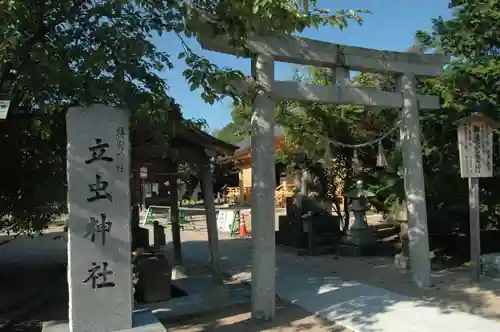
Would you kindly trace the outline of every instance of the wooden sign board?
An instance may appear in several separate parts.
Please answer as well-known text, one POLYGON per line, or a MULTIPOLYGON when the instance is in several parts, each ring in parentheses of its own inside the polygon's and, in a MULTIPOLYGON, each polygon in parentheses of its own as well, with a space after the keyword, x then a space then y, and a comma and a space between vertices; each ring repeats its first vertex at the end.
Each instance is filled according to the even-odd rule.
POLYGON ((493 156, 493 137, 492 128, 487 122, 476 122, 474 123, 463 123, 458 129, 458 139, 461 177, 466 178, 470 178, 493 177, 493 164, 492 160, 493 156))

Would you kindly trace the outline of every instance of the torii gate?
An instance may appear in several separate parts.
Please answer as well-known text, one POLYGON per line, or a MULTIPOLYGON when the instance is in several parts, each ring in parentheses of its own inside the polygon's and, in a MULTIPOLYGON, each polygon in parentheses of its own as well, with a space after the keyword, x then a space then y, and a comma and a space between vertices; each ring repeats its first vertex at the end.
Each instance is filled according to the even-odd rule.
MULTIPOLYGON (((408 214, 411 267, 415 283, 420 286, 430 286, 431 282, 425 189, 421 149, 419 109, 440 109, 440 104, 438 96, 416 94, 416 77, 438 77, 450 57, 439 55, 429 55, 386 51, 339 45, 311 39, 293 36, 247 38, 246 45, 252 54, 252 81, 262 87, 253 101, 252 128, 252 239, 253 243, 252 266, 252 317, 271 320, 275 313, 275 194, 275 173, 269 171, 275 164, 274 134, 276 101, 285 100, 310 101, 335 104, 347 104, 371 107, 401 108, 403 113, 400 134, 403 151, 404 180, 408 214), (288 81, 274 81, 274 61, 332 68, 335 75, 335 86, 326 86, 288 81), (397 75, 398 92, 382 91, 376 88, 353 87, 350 83, 349 70, 397 75)), ((203 49, 240 56, 246 55, 231 45, 227 38, 200 39, 203 49)))

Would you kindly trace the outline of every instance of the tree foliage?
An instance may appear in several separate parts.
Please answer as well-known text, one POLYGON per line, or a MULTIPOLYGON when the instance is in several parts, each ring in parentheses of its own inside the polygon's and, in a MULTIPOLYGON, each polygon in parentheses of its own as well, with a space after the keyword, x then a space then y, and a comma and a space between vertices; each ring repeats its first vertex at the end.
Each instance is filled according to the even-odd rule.
MULTIPOLYGON (((340 206, 341 199, 345 192, 352 182, 352 165, 353 149, 345 146, 362 143, 376 139, 383 133, 393 129, 397 122, 397 115, 394 111, 381 109, 365 109, 361 107, 342 105, 328 105, 316 103, 296 102, 286 101, 278 104, 276 111, 277 115, 276 121, 285 131, 285 145, 282 150, 278 152, 277 159, 287 165, 300 164, 303 154, 307 155, 307 159, 313 162, 322 162, 325 173, 327 196, 333 201, 335 212, 344 220, 350 216, 341 212, 346 208, 340 206), (335 162, 327 162, 333 158, 335 162)), ((242 104, 235 105, 232 110, 232 122, 224 128, 241 128, 242 135, 237 138, 248 137, 251 133, 251 109, 249 101, 242 104)), ((295 76, 295 80, 322 85, 333 85, 333 75, 331 69, 308 67, 303 74, 295 76)), ((357 150, 360 158, 364 165, 363 177, 368 183, 372 180, 374 172, 379 172, 376 168, 376 160, 377 144, 357 150)), ((369 87, 378 86, 386 90, 394 89, 394 79, 376 74, 366 74, 362 73, 354 79, 353 84, 369 87)), ((392 147, 392 140, 386 140, 386 147, 392 147)), ((238 133, 237 129, 232 133, 238 133)))
MULTIPOLYGON (((499 24, 496 19, 500 13, 500 1, 480 2, 472 1, 455 1, 454 14, 450 20, 435 19, 432 32, 417 31, 416 38, 419 42, 413 50, 441 52, 453 55, 453 59, 441 76, 435 79, 421 80, 419 87, 420 93, 441 96, 442 106, 440 110, 421 110, 422 141, 429 227, 431 233, 446 233, 454 231, 468 232, 468 224, 467 181, 460 177, 459 168, 456 120, 478 111, 499 121, 498 109, 500 101, 498 91, 499 63, 497 51, 500 41, 494 28, 499 24)), ((369 117, 359 117, 359 108, 339 106, 333 108, 315 105, 307 105, 301 118, 288 117, 289 120, 298 121, 292 132, 301 142, 309 144, 305 147, 308 152, 318 150, 317 158, 323 155, 321 149, 324 145, 317 144, 319 135, 315 130, 324 135, 331 132, 336 133, 331 138, 345 142, 361 142, 370 140, 395 124, 396 110, 376 110, 366 109, 361 112, 369 117), (340 115, 340 120, 336 120, 334 114, 340 115), (326 114, 320 111, 330 109, 326 114)), ((374 205, 381 211, 387 211, 394 202, 404 199, 403 182, 398 172, 401 162, 401 152, 398 142, 398 135, 394 134, 383 141, 389 165, 387 169, 377 170, 374 164, 375 148, 358 148, 364 168, 364 180, 378 195, 374 205)), ((500 210, 498 188, 498 176, 481 183, 482 223, 485 228, 498 227, 500 210)), ((362 74, 354 79, 363 86, 373 85, 374 81, 383 86, 381 90, 394 91, 394 78, 370 74, 362 74)), ((313 73, 317 83, 328 84, 329 71, 320 70, 319 76, 313 73)), ((334 157, 343 156, 347 160, 347 154, 341 149, 335 149, 331 151, 334 157)), ((499 172, 500 156, 494 153, 495 174, 499 172)), ((494 140, 494 152, 498 151, 498 141, 494 140)))
POLYGON ((9 160, 0 166, 1 173, 11 175, 2 177, 0 206, 3 224, 14 232, 25 231, 29 232, 41 230, 51 218, 65 210, 65 132, 64 113, 67 108, 73 105, 100 103, 136 110, 135 115, 162 118, 159 107, 172 103, 166 92, 166 83, 154 72, 172 68, 167 54, 158 51, 149 39, 153 31, 165 30, 170 23, 165 20, 164 13, 167 5, 153 1, 107 1, 99 2, 83 0, 70 1, 11 1, 2 3, 0 30, 4 38, 0 42, 0 88, 11 100, 8 120, 3 123, 1 150, 4 155, 9 155, 9 160))
MULTIPOLYGON (((316 29, 325 26, 331 26, 342 29, 348 26, 349 21, 354 21, 360 24, 364 21, 360 15, 369 11, 361 9, 347 9, 335 10, 319 7, 316 0, 288 0, 284 1, 272 0, 240 0, 236 1, 224 0, 215 1, 209 0, 198 0, 191 2, 180 1, 179 13, 183 18, 177 28, 177 32, 182 32, 185 36, 206 39, 222 36, 229 36, 229 42, 234 46, 245 48, 245 41, 249 35, 279 35, 303 32, 307 28, 312 27, 316 29)), ((194 52, 183 41, 184 51, 178 57, 186 59, 186 63, 190 68, 183 73, 191 85, 191 90, 203 87, 202 98, 210 104, 230 95, 237 104, 241 101, 241 95, 231 83, 236 79, 242 78, 242 74, 231 69, 219 68, 194 52)))
POLYGON ((3 175, 0 184, 0 228, 6 227, 14 231, 39 231, 54 216, 64 211, 65 155, 64 112, 69 106, 96 103, 133 109, 133 126, 145 121, 168 140, 168 135, 175 126, 175 121, 168 121, 169 110, 178 108, 168 92, 168 83, 158 74, 173 68, 171 57, 184 58, 189 68, 183 73, 193 89, 202 88, 201 97, 210 104, 226 96, 239 99, 229 82, 243 75, 230 68, 219 68, 188 48, 185 38, 222 35, 228 35, 234 44, 242 44, 247 34, 300 32, 308 27, 319 27, 327 24, 343 28, 350 19, 361 22, 359 11, 349 10, 332 12, 319 8, 314 0, 289 1, 263 0, 212 1, 152 0, 67 0, 27 1, 12 0, 0 2, 0 93, 11 99, 9 117, 1 126, 0 152, 9 160, 0 165, 0 171, 3 175), (159 50, 151 40, 166 33, 176 34, 183 41, 184 51, 179 54, 169 54, 159 50))
POLYGON ((225 141, 229 143, 236 144, 251 135, 251 125, 250 121, 252 110, 251 101, 245 100, 241 103, 233 106, 231 112, 231 121, 226 125, 215 133, 216 137, 225 141))
MULTIPOLYGON (((441 110, 422 112, 422 124, 424 139, 425 172, 433 176, 426 176, 426 183, 429 217, 432 226, 438 229, 444 224, 446 229, 459 228, 466 231, 468 226, 467 182, 459 176, 457 137, 454 121, 477 111, 500 121, 498 110, 500 105, 499 92, 499 81, 500 67, 499 56, 500 36, 498 32, 500 12, 500 1, 487 1, 459 0, 452 2, 453 16, 450 20, 436 18, 431 32, 419 31, 416 36, 418 41, 427 48, 434 49, 453 55, 454 59, 440 78, 424 82, 423 91, 440 94, 443 101, 441 110)), ((494 227, 498 225, 499 209, 498 177, 481 182, 481 200, 483 213, 482 217, 483 227, 494 227)), ((494 152, 494 173, 498 174, 500 162, 499 154, 494 152)), ((499 151, 497 141, 494 140, 495 152, 499 151)))
MULTIPOLYGON (((500 121, 499 105, 500 106, 499 90, 500 65, 499 61, 500 39, 499 31, 500 1, 457 0, 452 2, 453 14, 452 19, 446 20, 440 17, 435 19, 432 31, 417 31, 416 36, 417 44, 410 48, 410 52, 434 52, 450 54, 454 57, 440 77, 419 81, 419 93, 439 95, 443 106, 438 110, 422 110, 421 115, 423 157, 426 186, 428 215, 430 232, 448 232, 456 230, 467 232, 468 226, 467 181, 460 178, 456 130, 455 121, 477 111, 500 121)), ((325 154, 328 140, 354 144, 370 141, 396 125, 399 110, 370 109, 348 106, 329 106, 314 104, 283 103, 277 110, 277 121, 286 128, 287 143, 306 151, 314 160, 321 160, 325 154)), ((375 167, 376 146, 357 149, 364 167, 363 180, 378 194, 374 204, 380 211, 387 211, 394 202, 404 199, 403 182, 398 172, 402 160, 396 132, 383 141, 389 165, 387 169, 379 170, 375 167)), ((484 227, 498 227, 500 203, 498 176, 481 182, 482 221, 484 227)), ((337 171, 348 178, 353 149, 330 145, 331 156, 336 160, 337 171)), ((378 86, 387 91, 394 91, 394 78, 371 74, 359 74, 353 82, 363 86, 378 86)), ((312 68, 304 78, 318 84, 332 84, 330 70, 312 68)), ((494 153, 495 175, 500 171, 500 155, 494 153)), ((500 148, 496 139, 494 152, 500 148)))

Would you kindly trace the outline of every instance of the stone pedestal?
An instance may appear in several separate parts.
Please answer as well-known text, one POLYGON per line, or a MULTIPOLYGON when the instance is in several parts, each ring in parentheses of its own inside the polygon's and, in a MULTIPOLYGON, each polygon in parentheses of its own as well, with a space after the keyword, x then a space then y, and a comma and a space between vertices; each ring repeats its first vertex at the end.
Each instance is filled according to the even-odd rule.
POLYGON ((345 241, 346 244, 350 244, 359 247, 373 246, 377 243, 377 239, 373 231, 369 228, 365 221, 366 211, 366 202, 360 199, 356 199, 353 201, 354 225, 347 231, 347 237, 345 241))
MULTIPOLYGON (((167 331, 163 325, 151 311, 147 310, 135 310, 132 316, 132 328, 123 330, 118 330, 113 332, 162 332, 167 331)), ((70 330, 68 322, 60 321, 47 321, 42 324, 42 332, 69 332, 70 330)))
POLYGON ((149 235, 149 230, 141 227, 137 227, 133 229, 132 230, 132 250, 135 251, 140 248, 147 248, 150 246, 149 235))
POLYGON ((399 253, 394 256, 394 265, 399 268, 405 269, 409 269, 410 268, 410 264, 409 257, 403 253, 399 253))
POLYGON ((353 228, 348 231, 346 239, 344 243, 354 245, 360 247, 372 246, 377 243, 377 239, 375 235, 371 229, 367 228, 353 228))
POLYGON ((165 228, 156 221, 155 220, 153 227, 153 246, 156 250, 157 249, 164 247, 166 244, 165 228))
POLYGON ((373 248, 377 242, 377 238, 374 232, 368 227, 364 221, 364 210, 361 214, 360 211, 355 211, 356 223, 352 228, 348 230, 347 235, 343 242, 344 244, 343 248, 341 248, 343 254, 358 256, 362 256, 369 255, 374 253, 373 248))
POLYGON ((139 274, 139 281, 137 287, 138 297, 143 302, 148 303, 166 301, 171 298, 171 289, 172 269, 171 262, 167 261, 162 253, 145 253, 137 258, 137 266, 139 274))

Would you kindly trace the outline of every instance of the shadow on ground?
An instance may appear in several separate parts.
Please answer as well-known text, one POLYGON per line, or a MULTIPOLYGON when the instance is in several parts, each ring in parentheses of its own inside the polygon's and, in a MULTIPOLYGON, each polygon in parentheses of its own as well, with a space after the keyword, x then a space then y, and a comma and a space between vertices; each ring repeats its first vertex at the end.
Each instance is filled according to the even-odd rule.
MULTIPOLYGON (((0 246, 0 332, 19 331, 31 332, 40 331, 42 321, 50 320, 67 319, 68 311, 68 290, 66 274, 67 269, 66 258, 66 234, 62 232, 51 232, 40 237, 34 238, 21 236, 6 244, 0 246)), ((1 236, 0 242, 7 240, 8 236, 1 236)))
MULTIPOLYGON (((336 255, 314 256, 298 256, 278 247, 276 251, 277 267, 277 292, 292 294, 287 300, 318 312, 334 321, 340 319, 354 323, 365 331, 382 331, 376 327, 381 318, 379 314, 419 306, 427 316, 427 321, 432 316, 446 315, 457 310, 496 320, 500 320, 500 302, 498 298, 500 291, 500 282, 486 279, 478 285, 470 284, 468 271, 456 269, 432 273, 434 286, 428 289, 420 289, 412 283, 410 272, 393 267, 392 260, 385 257, 341 257, 336 255), (283 281, 295 283, 296 289, 292 291, 283 290, 283 281), (376 292, 377 288, 382 288, 391 292, 376 292), (306 292, 315 295, 305 296, 306 292)), ((247 281, 251 280, 251 238, 229 238, 221 236, 219 247, 222 263, 226 271, 230 274, 247 281)), ((187 256, 207 263, 208 254, 206 241, 197 236, 193 236, 187 230, 183 235, 183 253, 187 256)), ((412 319, 418 320, 419 316, 412 319)))
POLYGON ((287 303, 283 303, 277 300, 276 315, 274 321, 256 321, 250 318, 250 304, 243 304, 235 306, 229 309, 214 311, 206 314, 189 317, 172 322, 163 322, 168 331, 177 332, 188 331, 192 332, 205 331, 209 332, 213 331, 222 332, 229 331, 254 332, 258 332, 266 330, 275 331, 312 331, 337 332, 346 331, 344 328, 320 317, 316 317, 296 306, 287 303))
MULTIPOLYGON (((493 319, 500 319, 499 282, 486 279, 478 285, 470 285, 468 271, 458 270, 435 272, 433 278, 436 287, 423 290, 414 286, 409 273, 392 267, 391 261, 383 257, 354 258, 331 255, 313 257, 296 255, 276 248, 277 267, 277 289, 284 288, 283 279, 295 286, 294 292, 285 300, 310 308, 333 320, 343 319, 354 322, 365 331, 381 331, 376 327, 380 322, 379 314, 403 308, 411 309, 408 296, 421 300, 416 304, 426 309, 426 319, 434 315, 445 315, 455 309, 493 319), (390 296, 378 294, 371 285, 397 293, 390 296), (304 294, 316 294, 307 298, 304 294), (311 293, 311 287, 316 291, 311 293)), ((39 331, 39 323, 48 320, 62 320, 67 318, 68 306, 68 295, 66 279, 66 233, 50 233, 38 239, 21 238, 0 247, 0 331, 39 331)), ((222 235, 219 244, 222 263, 231 275, 236 275, 245 280, 250 280, 251 260, 251 239, 227 239, 222 235)), ((194 236, 196 232, 184 231, 183 252, 185 256, 204 264, 208 263, 208 247, 205 234, 194 236)), ((252 328, 247 306, 234 306, 235 315, 242 315, 240 320, 222 326, 213 316, 194 317, 203 325, 215 325, 218 331, 231 331, 248 325, 247 331, 258 331, 264 327, 252 328)), ((307 313, 303 311, 292 318, 288 315, 278 316, 270 326, 291 326, 298 317, 306 317, 307 313)), ((409 324, 402 317, 400 323, 409 324)), ((182 321, 174 322, 179 327, 182 321)), ((300 328, 304 330, 310 329, 305 326, 300 328)), ((227 315, 223 311, 218 315, 227 315)), ((417 320, 422 317, 412 317, 417 320)))

